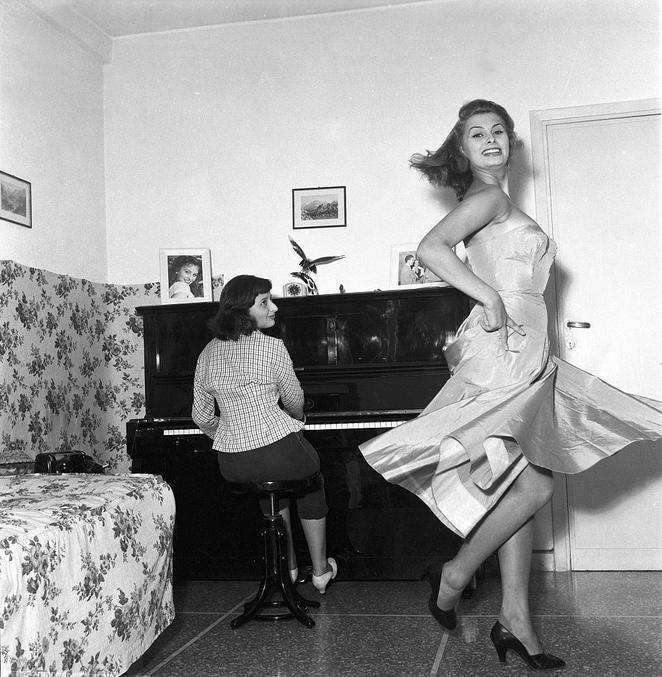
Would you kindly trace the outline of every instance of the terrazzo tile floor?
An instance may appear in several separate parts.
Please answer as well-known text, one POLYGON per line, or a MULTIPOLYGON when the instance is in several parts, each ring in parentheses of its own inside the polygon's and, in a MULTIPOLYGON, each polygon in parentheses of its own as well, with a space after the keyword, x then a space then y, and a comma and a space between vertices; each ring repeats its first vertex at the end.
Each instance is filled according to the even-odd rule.
MULTIPOLYGON (((255 593, 256 583, 242 581, 191 581, 175 586, 176 619, 125 677, 460 677, 509 676, 533 674, 517 656, 509 652, 506 665, 499 663, 488 634, 498 614, 500 589, 497 571, 487 571, 473 597, 460 601, 458 629, 452 634, 444 633, 427 611, 428 583, 421 581, 337 581, 321 599, 309 582, 298 586, 302 595, 322 601, 320 609, 310 609, 316 625, 310 630, 294 619, 274 623, 252 621, 233 631, 228 622, 241 611, 243 603, 255 593)), ((568 666, 563 670, 542 672, 570 677, 577 675, 601 677, 662 677, 662 572, 586 572, 556 573, 532 573, 531 596, 535 624, 549 652, 563 657, 568 666)))

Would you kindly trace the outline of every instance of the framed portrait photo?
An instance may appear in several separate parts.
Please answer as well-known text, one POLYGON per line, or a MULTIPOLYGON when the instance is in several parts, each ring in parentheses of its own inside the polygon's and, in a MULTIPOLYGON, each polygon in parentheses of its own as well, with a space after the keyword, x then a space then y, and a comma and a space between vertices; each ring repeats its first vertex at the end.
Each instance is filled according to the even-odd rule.
POLYGON ((0 218, 32 229, 32 208, 31 183, 10 174, 0 171, 0 218))
POLYGON ((417 243, 407 243, 403 244, 393 245, 391 249, 390 282, 391 288, 411 288, 424 285, 445 286, 450 286, 420 263, 416 255, 417 247, 417 243))
POLYGON ((213 295, 210 249, 160 249, 160 291, 162 303, 188 303, 212 301, 213 295))
POLYGON ((292 189, 293 229, 301 229, 335 227, 343 227, 347 226, 346 215, 345 186, 292 189))

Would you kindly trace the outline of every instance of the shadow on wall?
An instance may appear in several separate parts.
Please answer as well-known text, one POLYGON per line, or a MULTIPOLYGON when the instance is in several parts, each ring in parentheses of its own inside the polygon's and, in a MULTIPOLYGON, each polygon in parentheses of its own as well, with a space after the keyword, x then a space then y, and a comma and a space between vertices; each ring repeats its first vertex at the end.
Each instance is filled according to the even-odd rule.
POLYGON ((33 460, 37 453, 75 449, 89 453, 111 473, 129 472, 130 460, 126 452, 125 429, 127 419, 144 417, 144 387, 142 321, 134 312, 136 306, 159 303, 159 284, 131 285, 102 284, 28 267, 11 261, 0 261, 0 463, 33 460))

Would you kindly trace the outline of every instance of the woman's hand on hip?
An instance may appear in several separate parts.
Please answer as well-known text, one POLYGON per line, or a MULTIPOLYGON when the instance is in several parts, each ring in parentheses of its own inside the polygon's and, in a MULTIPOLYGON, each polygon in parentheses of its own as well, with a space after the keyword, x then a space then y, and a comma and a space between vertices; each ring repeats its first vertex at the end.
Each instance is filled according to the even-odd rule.
POLYGON ((498 293, 495 293, 494 300, 487 303, 482 304, 483 310, 483 316, 480 322, 481 327, 488 332, 493 332, 503 329, 507 332, 509 328, 520 335, 524 336, 525 332, 522 327, 512 318, 508 314, 501 298, 498 293))

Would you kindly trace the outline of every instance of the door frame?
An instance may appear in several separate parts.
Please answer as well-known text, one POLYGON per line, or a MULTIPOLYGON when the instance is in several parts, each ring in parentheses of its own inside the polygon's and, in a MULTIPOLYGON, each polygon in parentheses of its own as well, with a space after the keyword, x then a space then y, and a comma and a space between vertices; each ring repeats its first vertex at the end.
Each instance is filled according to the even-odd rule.
MULTIPOLYGON (((554 239, 555 235, 552 214, 551 185, 548 141, 550 128, 570 123, 618 118, 637 117, 660 113, 661 101, 654 98, 631 101, 624 101, 531 111, 530 117, 532 160, 533 165, 536 219, 542 228, 554 239)), ((567 481, 567 475, 554 473, 554 492, 552 503, 553 560, 555 571, 571 571, 570 532, 567 481)), ((555 311, 554 333, 550 336, 551 350, 558 355, 562 338, 562 319, 559 314, 556 280, 556 267, 552 266, 550 282, 545 294, 549 308, 555 311)))

